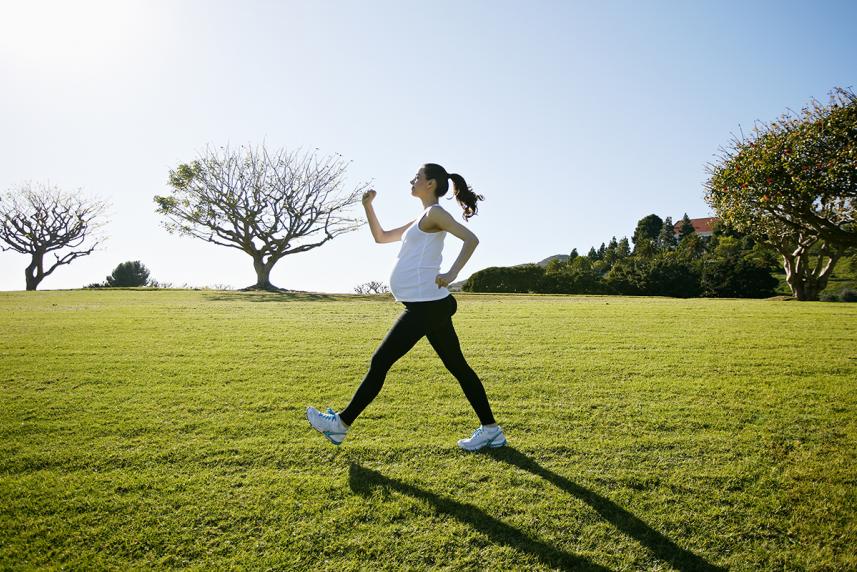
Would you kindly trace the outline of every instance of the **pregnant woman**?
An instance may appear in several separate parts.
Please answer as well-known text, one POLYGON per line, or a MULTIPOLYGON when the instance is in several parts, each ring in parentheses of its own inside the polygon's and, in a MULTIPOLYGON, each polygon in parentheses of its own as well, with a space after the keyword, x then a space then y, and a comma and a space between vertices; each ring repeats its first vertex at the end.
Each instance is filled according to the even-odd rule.
POLYGON ((402 240, 397 262, 390 277, 390 288, 396 301, 401 302, 405 308, 372 356, 370 367, 347 407, 338 413, 329 407, 325 414, 309 406, 306 414, 311 426, 336 445, 341 444, 355 419, 381 391, 387 371, 425 335, 446 367, 458 381, 481 423, 470 438, 458 440, 458 445, 465 450, 476 450, 485 447, 500 447, 507 443, 502 429, 496 424, 483 386, 479 378, 465 360, 451 318, 457 309, 457 303, 447 287, 456 277, 479 243, 477 237, 438 204, 438 198, 447 194, 450 178, 453 183, 455 197, 464 210, 465 221, 477 213, 476 201, 485 199, 472 191, 460 175, 447 173, 440 165, 430 163, 422 166, 411 182, 411 194, 422 202, 424 210, 414 221, 389 231, 382 230, 372 205, 376 193, 373 189, 365 193, 362 200, 373 236, 377 244, 402 240), (448 231, 464 241, 460 254, 447 273, 439 274, 444 238, 448 231))

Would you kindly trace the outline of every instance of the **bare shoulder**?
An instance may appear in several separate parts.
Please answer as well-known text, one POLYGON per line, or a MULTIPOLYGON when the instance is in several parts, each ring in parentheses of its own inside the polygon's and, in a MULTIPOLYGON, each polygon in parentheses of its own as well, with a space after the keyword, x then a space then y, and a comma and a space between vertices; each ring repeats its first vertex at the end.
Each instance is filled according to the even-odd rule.
POLYGON ((426 220, 430 223, 433 229, 437 229, 441 231, 446 231, 461 239, 463 241, 474 240, 478 242, 476 235, 465 226, 456 220, 451 214, 442 208, 431 208, 426 216, 426 220))

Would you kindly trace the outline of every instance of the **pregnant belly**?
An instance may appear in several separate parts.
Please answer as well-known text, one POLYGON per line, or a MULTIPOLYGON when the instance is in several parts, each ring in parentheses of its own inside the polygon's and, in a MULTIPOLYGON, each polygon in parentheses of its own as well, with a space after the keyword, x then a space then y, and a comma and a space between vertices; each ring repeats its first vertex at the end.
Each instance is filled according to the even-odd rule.
POLYGON ((439 267, 432 266, 408 269, 407 271, 397 266, 392 271, 390 277, 390 282, 391 288, 395 286, 414 286, 427 283, 432 284, 439 271, 439 267))

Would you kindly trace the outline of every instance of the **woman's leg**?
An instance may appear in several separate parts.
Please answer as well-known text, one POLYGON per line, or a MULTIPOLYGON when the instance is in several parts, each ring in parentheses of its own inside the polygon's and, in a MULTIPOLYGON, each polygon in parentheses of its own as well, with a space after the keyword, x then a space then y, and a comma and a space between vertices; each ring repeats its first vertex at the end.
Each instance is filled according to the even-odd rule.
POLYGON ((340 419, 349 426, 380 392, 387 373, 394 363, 408 352, 425 334, 426 326, 424 318, 419 312, 406 308, 398 318, 372 356, 369 369, 347 407, 339 413, 340 419))
POLYGON ((452 310, 449 315, 436 326, 428 331, 426 335, 430 343, 441 359, 446 368, 458 381, 472 407, 476 413, 482 425, 491 425, 495 422, 484 387, 476 373, 467 363, 460 348, 460 344, 451 319, 457 308, 453 298, 452 310))

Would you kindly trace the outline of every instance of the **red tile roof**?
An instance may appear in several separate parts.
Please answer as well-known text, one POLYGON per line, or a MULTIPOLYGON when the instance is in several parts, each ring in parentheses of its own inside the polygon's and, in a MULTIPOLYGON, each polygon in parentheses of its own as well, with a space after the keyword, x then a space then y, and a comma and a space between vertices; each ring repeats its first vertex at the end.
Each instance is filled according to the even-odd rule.
MULTIPOLYGON (((718 221, 717 217, 709 217, 707 218, 701 218, 691 219, 690 221, 696 233, 708 233, 713 232, 713 224, 718 221)), ((680 218, 677 223, 674 224, 674 231, 677 235, 680 231, 682 222, 680 218)))

